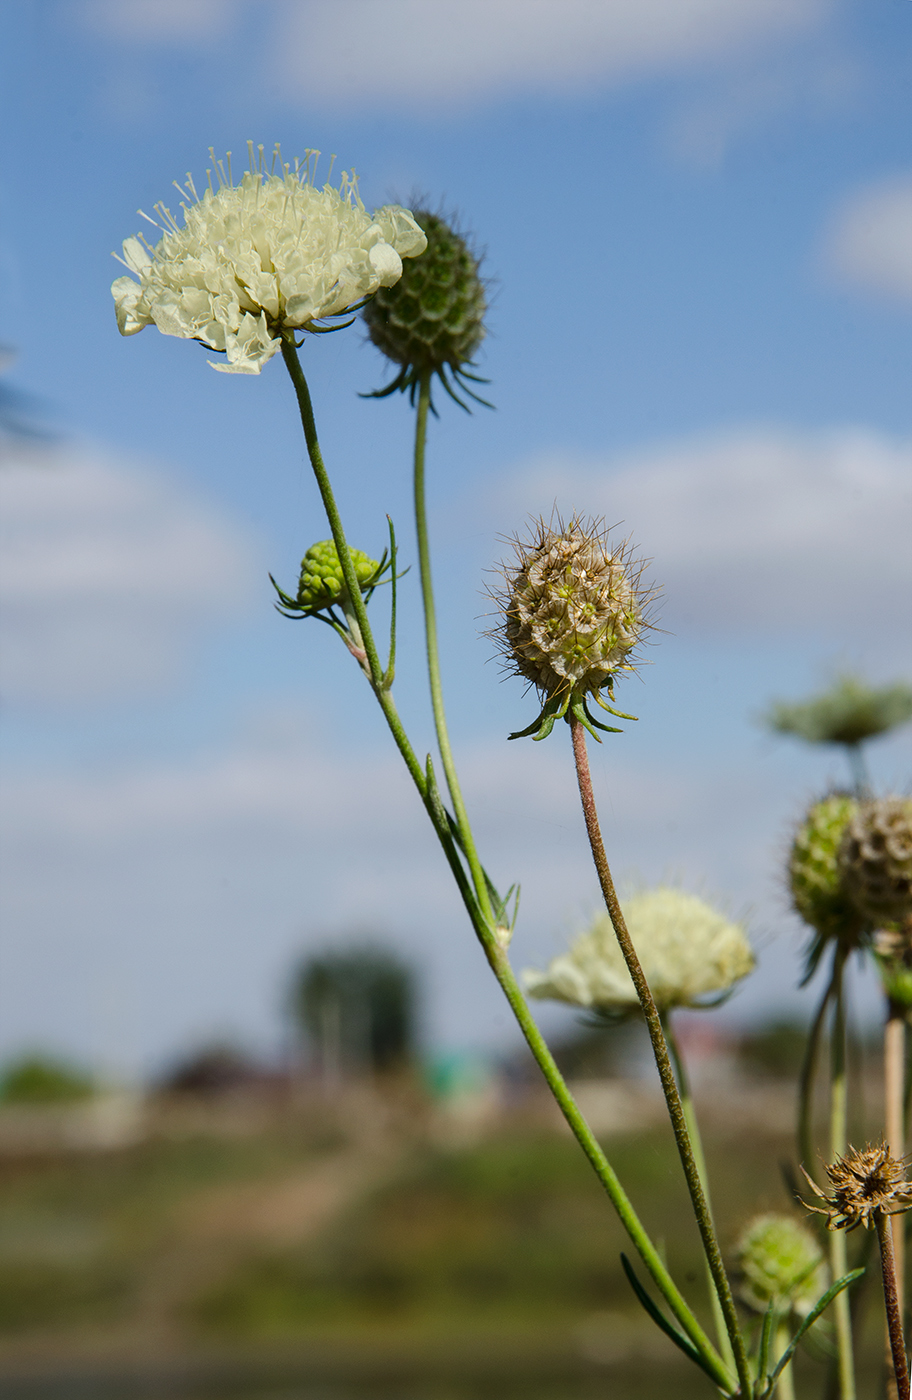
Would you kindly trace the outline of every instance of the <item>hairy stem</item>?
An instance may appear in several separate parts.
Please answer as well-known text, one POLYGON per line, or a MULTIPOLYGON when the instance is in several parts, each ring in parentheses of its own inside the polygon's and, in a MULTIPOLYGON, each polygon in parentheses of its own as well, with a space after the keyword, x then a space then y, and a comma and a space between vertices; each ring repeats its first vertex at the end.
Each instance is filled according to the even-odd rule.
POLYGON ((798 1102, 798 1145, 800 1161, 805 1170, 813 1177, 815 1173, 816 1157, 813 1140, 813 1110, 814 1090, 823 1031, 829 1006, 841 976, 844 956, 838 943, 834 949, 832 970, 809 1033, 800 1075, 798 1102))
POLYGON ((875 1211, 875 1220, 880 1248, 885 1304, 891 1348, 893 1371, 899 1400, 910 1400, 910 1382, 905 1350, 893 1247, 893 1240, 890 1219, 883 1211, 875 1211))
POLYGON ((426 508, 425 467, 427 426, 431 395, 431 374, 427 371, 421 376, 417 409, 414 455, 414 503, 430 692, 437 740, 448 788, 477 899, 486 917, 494 919, 488 888, 477 852, 462 795, 448 734, 440 670, 436 615, 432 578, 426 508))
MULTIPOLYGON (((905 1126, 904 1122, 905 1092, 905 1007, 888 997, 884 1036, 885 1139, 891 1155, 901 1161, 905 1155, 905 1126)), ((904 1315, 905 1236, 903 1215, 899 1214, 890 1219, 895 1280, 896 1305, 901 1329, 904 1315)), ((894 1348, 888 1320, 887 1345, 892 1356, 894 1348)))
POLYGON ((606 907, 643 1011, 699 1231, 732 1348, 742 1394, 750 1395, 753 1381, 732 1295, 711 1216, 702 1185, 658 1010, 632 942, 619 904, 601 836, 586 747, 585 729, 575 715, 570 720, 574 756, 585 822, 594 861, 606 907))
MULTIPOLYGON (((694 1157, 706 1200, 707 1207, 712 1213, 708 1173, 688 1075, 673 1028, 670 1013, 662 1016, 662 1025, 678 1086, 684 1115, 690 1137, 694 1157)), ((735 1363, 724 1316, 716 1289, 712 1272, 706 1259, 709 1294, 719 1347, 728 1364, 734 1367, 735 1363)))
MULTIPOLYGON (((844 1156, 847 1149, 847 1111, 846 1026, 843 969, 846 955, 838 953, 838 977, 835 985, 833 1018, 831 1034, 830 1125, 830 1160, 844 1156)), ((840 1400, 855 1400, 855 1380, 851 1313, 847 1289, 843 1290, 833 1302, 837 1340, 837 1364, 840 1400)), ((848 1271, 846 1237, 843 1230, 833 1230, 830 1235, 830 1268, 834 1279, 841 1278, 848 1271)), ((834 977, 837 970, 837 959, 834 959, 834 977)))

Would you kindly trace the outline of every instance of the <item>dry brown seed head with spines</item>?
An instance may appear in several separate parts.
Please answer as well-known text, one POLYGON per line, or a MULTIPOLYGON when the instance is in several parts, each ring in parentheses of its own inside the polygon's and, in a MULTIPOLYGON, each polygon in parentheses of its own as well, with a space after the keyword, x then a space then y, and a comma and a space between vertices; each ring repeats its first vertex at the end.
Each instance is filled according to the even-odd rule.
POLYGON ((612 546, 603 520, 574 516, 566 523, 556 514, 548 524, 542 518, 533 523, 530 539, 514 538, 515 562, 502 567, 506 587, 491 593, 503 614, 502 623, 491 631, 509 668, 529 680, 546 697, 573 692, 582 696, 603 689, 617 671, 634 669, 634 651, 651 625, 649 606, 657 592, 641 581, 646 561, 634 561, 627 541, 612 546))
POLYGON ((822 1191, 802 1168, 809 1185, 823 1203, 821 1207, 804 1202, 808 1209, 826 1216, 828 1229, 852 1230, 860 1224, 867 1228, 875 1214, 893 1215, 907 1210, 912 1204, 912 1184, 905 1179, 906 1162, 893 1157, 884 1142, 875 1145, 869 1144, 861 1150, 850 1147, 845 1155, 824 1167, 831 1189, 829 1193, 822 1191))

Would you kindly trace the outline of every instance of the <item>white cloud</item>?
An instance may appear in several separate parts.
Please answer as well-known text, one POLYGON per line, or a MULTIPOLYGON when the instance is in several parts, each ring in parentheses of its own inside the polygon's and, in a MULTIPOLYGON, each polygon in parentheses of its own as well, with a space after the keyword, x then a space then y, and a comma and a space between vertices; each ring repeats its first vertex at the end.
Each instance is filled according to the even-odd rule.
POLYGON ((912 304, 912 175, 904 174, 868 187, 853 194, 835 215, 825 244, 824 259, 827 270, 839 280, 892 300, 912 304))
POLYGON ((311 102, 350 107, 379 103, 412 110, 525 91, 562 93, 715 61, 767 41, 800 33, 816 25, 831 8, 829 0, 610 0, 562 0, 463 0, 458 4, 429 4, 424 0, 314 0, 297 2, 280 6, 282 35, 274 50, 287 93, 311 102), (328 62, 328 55, 344 56, 340 62, 328 62))
POLYGON ((179 44, 208 42, 220 37, 233 25, 238 7, 233 0, 119 0, 84 0, 79 16, 86 26, 108 37, 135 43, 154 43, 179 44))
POLYGON ((907 653, 908 621, 912 582, 912 451, 908 442, 894 441, 866 429, 846 429, 811 435, 771 430, 744 431, 604 462, 559 456, 527 465, 514 480, 508 494, 514 511, 548 513, 555 500, 564 513, 574 510, 605 515, 609 522, 619 521, 654 561, 653 574, 664 586, 663 622, 675 631, 685 628, 744 635, 749 631, 790 641, 805 634, 850 650, 880 642, 907 653))
POLYGON ((162 477, 88 453, 44 449, 21 454, 0 467, 0 594, 0 632, 3 654, 2 688, 5 701, 36 700, 63 703, 125 694, 165 684, 202 621, 223 614, 235 617, 252 584, 252 549, 239 530, 162 477))

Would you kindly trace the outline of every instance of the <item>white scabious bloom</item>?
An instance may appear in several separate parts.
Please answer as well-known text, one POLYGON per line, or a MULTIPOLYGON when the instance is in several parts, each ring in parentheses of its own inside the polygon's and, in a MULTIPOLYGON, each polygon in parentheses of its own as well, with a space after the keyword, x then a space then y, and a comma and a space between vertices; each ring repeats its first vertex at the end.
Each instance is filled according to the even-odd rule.
POLYGON ((139 280, 123 275, 112 284, 119 330, 129 336, 154 323, 164 334, 195 339, 226 355, 226 362, 212 366, 229 373, 257 373, 280 347, 282 330, 316 330, 315 322, 353 309, 380 288, 394 285, 402 273, 402 258, 419 256, 427 246, 426 236, 407 210, 393 204, 369 213, 361 202, 355 177, 342 174, 339 190, 327 183, 320 190, 312 183, 318 152, 308 151, 306 163, 267 172, 250 145, 251 167, 236 186, 220 161, 216 163, 218 184, 198 196, 190 175, 182 192, 183 227, 162 203, 155 206, 162 235, 153 248, 141 235, 124 241, 122 261, 139 280))
MULTIPOLYGON (((700 899, 675 888, 662 887, 635 895, 623 903, 628 929, 659 1010, 663 1013, 679 1006, 698 1006, 722 996, 754 968, 755 959, 742 926, 731 922, 700 899)), ((600 914, 586 932, 577 938, 567 953, 554 958, 545 972, 526 970, 522 978, 532 997, 557 1000, 614 1015, 634 1012, 640 1004, 607 913, 600 914)))

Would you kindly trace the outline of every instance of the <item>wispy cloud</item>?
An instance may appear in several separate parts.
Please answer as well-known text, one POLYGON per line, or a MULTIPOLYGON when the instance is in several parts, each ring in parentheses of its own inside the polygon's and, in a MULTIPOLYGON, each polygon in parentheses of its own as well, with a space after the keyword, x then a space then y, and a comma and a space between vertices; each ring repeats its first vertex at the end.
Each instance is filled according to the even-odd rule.
POLYGON ((0 594, 0 635, 3 651, 2 686, 5 701, 34 700, 59 704, 108 698, 165 685, 182 662, 201 621, 212 621, 217 611, 236 617, 252 587, 253 551, 250 539, 212 507, 194 499, 164 477, 99 455, 49 447, 22 452, 0 468, 0 594))
POLYGON ((459 5, 429 5, 423 0, 313 0, 284 6, 283 39, 277 50, 286 88, 326 104, 348 107, 379 103, 400 109, 433 108, 527 92, 568 93, 720 60, 751 46, 800 33, 818 24, 831 8, 827 0, 611 0, 563 0, 463 0, 459 5), (344 73, 320 56, 345 54, 344 73))
POLYGON ((549 512, 555 500, 562 509, 601 513, 624 526, 654 560, 654 574, 664 584, 664 620, 675 630, 683 627, 725 635, 806 636, 846 649, 898 648, 906 655, 908 597, 912 581, 912 560, 907 545, 912 529, 912 445, 862 428, 809 433, 758 428, 669 446, 610 461, 559 455, 526 464, 513 480, 507 495, 516 513, 549 512))
POLYGON ((825 239, 823 258, 825 270, 838 281, 906 306, 912 306, 912 175, 904 173, 854 192, 835 214, 825 239))

